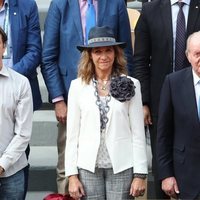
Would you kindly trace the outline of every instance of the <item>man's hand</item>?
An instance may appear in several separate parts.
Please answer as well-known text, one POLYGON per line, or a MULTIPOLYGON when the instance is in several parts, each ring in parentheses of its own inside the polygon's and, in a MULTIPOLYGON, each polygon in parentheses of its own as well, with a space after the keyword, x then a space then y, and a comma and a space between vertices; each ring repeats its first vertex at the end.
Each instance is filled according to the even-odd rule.
POLYGON ((146 105, 143 106, 144 120, 144 124, 147 125, 152 125, 152 122, 150 110, 148 106, 146 105))
POLYGON ((61 123, 65 124, 66 123, 67 113, 67 106, 64 100, 60 101, 55 103, 55 114, 58 122, 59 121, 61 123))
POLYGON ((0 166, 0 174, 1 176, 4 172, 5 171, 3 167, 0 166))
POLYGON ((180 193, 178 187, 175 177, 169 177, 167 178, 162 180, 162 190, 169 196, 173 198, 177 199, 177 194, 179 194, 180 193))

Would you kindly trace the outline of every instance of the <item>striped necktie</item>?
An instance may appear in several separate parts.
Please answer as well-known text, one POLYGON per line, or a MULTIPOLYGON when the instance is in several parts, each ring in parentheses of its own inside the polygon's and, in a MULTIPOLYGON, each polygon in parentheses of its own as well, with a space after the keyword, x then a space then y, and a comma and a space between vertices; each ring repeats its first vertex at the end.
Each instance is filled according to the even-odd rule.
POLYGON ((88 4, 88 7, 86 13, 86 32, 85 30, 86 36, 86 45, 88 42, 88 37, 90 29, 96 25, 96 14, 95 9, 93 4, 93 0, 87 0, 88 4))

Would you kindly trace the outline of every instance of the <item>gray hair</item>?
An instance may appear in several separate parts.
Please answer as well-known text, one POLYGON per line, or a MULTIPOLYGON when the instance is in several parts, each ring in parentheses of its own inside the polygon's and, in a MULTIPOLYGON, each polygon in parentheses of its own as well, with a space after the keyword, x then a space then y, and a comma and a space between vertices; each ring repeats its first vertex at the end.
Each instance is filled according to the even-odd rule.
POLYGON ((193 33, 188 37, 186 45, 186 52, 185 50, 186 54, 187 55, 190 49, 189 48, 191 41, 195 39, 198 41, 200 41, 200 31, 198 31, 193 33))

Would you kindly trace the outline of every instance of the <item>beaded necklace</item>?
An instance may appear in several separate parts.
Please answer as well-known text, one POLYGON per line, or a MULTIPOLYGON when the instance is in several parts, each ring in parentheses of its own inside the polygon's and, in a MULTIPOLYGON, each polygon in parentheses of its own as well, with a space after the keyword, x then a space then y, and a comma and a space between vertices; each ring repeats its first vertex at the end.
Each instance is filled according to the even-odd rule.
POLYGON ((98 82, 98 81, 93 78, 94 79, 92 79, 95 90, 94 95, 95 95, 97 99, 96 101, 96 105, 98 106, 100 114, 100 124, 101 132, 106 129, 106 124, 108 123, 108 119, 107 114, 109 112, 110 108, 108 104, 110 102, 111 98, 111 96, 109 92, 107 96, 105 96, 105 107, 103 104, 101 100, 99 95, 97 86, 98 82))

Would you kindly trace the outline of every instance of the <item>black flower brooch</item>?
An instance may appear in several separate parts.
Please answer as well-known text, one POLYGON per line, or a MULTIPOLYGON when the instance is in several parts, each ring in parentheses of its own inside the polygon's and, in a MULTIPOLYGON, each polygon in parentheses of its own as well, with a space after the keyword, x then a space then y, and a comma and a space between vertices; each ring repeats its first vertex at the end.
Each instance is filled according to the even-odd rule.
POLYGON ((135 88, 134 83, 131 79, 126 77, 127 76, 120 76, 118 77, 114 77, 111 79, 110 90, 111 96, 118 100, 118 101, 122 102, 129 101, 135 94, 135 88))

